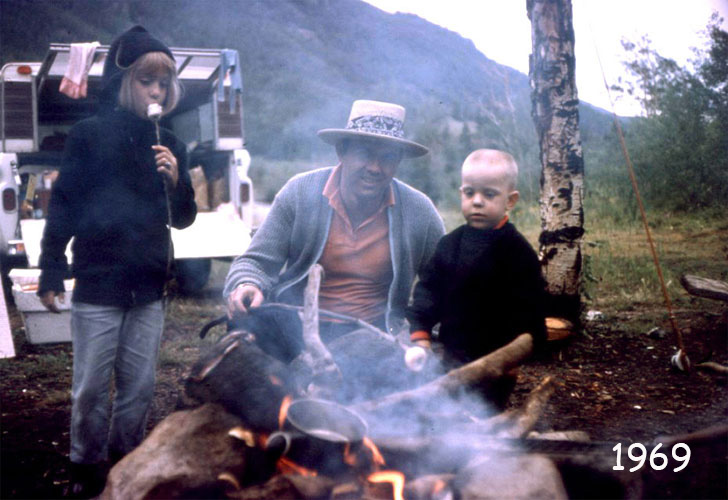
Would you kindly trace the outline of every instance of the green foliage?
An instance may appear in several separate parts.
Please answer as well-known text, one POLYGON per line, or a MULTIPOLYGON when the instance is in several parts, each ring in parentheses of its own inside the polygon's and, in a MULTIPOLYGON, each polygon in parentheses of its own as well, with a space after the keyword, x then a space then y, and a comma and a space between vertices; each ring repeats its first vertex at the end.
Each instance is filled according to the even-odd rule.
MULTIPOLYGON (((720 19, 714 14, 707 30, 710 45, 707 52, 697 50, 696 68, 692 71, 661 55, 651 48, 649 38, 643 38, 638 44, 623 42, 629 58, 625 65, 635 79, 617 90, 640 98, 646 116, 632 121, 625 129, 626 140, 634 165, 641 191, 647 203, 654 208, 689 212, 728 204, 728 80, 725 60, 728 56, 728 34, 720 28, 720 19)), ((618 184, 613 182, 610 187, 616 188, 618 184)))

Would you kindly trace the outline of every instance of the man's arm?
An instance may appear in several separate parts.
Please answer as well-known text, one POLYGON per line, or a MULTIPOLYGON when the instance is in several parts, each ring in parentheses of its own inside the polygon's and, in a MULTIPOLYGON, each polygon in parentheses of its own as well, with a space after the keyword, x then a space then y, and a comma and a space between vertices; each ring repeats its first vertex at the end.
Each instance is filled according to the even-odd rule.
POLYGON ((279 274, 289 257, 290 239, 292 233, 295 216, 294 201, 295 193, 288 183, 276 196, 272 206, 263 223, 252 238, 250 245, 243 255, 236 258, 232 263, 226 279, 223 295, 227 302, 229 314, 246 313, 249 307, 256 307, 262 303, 265 296, 276 282, 279 274))

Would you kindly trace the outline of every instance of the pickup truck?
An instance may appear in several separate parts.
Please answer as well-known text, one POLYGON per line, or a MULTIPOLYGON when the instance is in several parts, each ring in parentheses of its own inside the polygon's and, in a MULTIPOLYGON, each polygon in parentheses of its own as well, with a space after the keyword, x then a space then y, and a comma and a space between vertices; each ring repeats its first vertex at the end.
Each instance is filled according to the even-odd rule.
MULTIPOLYGON (((229 74, 221 74, 222 49, 172 48, 184 96, 176 109, 162 120, 162 125, 172 130, 187 146, 198 209, 197 219, 193 225, 183 230, 172 229, 177 283, 182 291, 191 292, 201 289, 209 279, 212 258, 229 259, 242 253, 248 246, 253 223, 253 186, 248 174, 250 156, 245 147, 241 89, 234 89, 229 74)), ((5 64, 0 71, 0 262, 4 278, 10 269, 17 267, 37 267, 41 240, 51 187, 61 160, 65 138, 74 123, 95 113, 97 109, 103 67, 109 46, 101 45, 96 48, 88 78, 88 92, 85 98, 73 99, 59 92, 59 86, 68 66, 71 44, 52 43, 42 62, 13 62, 5 64)), ((70 244, 68 254, 71 261, 70 244)))

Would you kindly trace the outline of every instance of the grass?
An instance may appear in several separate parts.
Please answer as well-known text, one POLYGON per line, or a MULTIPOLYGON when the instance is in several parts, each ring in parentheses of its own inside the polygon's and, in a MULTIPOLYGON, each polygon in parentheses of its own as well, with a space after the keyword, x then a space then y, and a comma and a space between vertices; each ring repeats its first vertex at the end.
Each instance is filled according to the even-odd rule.
MULTIPOLYGON (((583 283, 585 308, 614 312, 629 311, 640 306, 663 307, 665 302, 643 224, 640 218, 610 217, 590 217, 586 207, 585 234, 582 243, 584 262, 583 283)), ((711 213, 685 214, 649 213, 647 217, 670 299, 676 308, 690 299, 678 280, 683 273, 696 274, 715 279, 728 280, 728 221, 724 215, 711 213)), ((539 207, 534 204, 519 204, 511 215, 511 220, 537 251, 540 229, 539 207)), ((448 232, 464 222, 458 210, 440 210, 448 232)))
MULTIPOLYGON (((585 310, 600 310, 607 317, 617 317, 637 332, 667 316, 663 297, 641 221, 612 220, 608 217, 590 218, 587 213, 585 233, 582 244, 584 260, 583 286, 585 310)), ((728 281, 728 222, 724 216, 659 214, 648 215, 670 298, 676 311, 695 300, 685 292, 679 282, 680 274, 687 273, 728 281)), ((202 351, 206 350, 221 334, 220 326, 204 340, 198 339, 200 328, 214 317, 224 314, 223 300, 219 293, 230 263, 214 261, 213 267, 212 290, 203 299, 175 297, 168 306, 167 321, 168 327, 160 357, 160 367, 181 370, 190 367, 202 351)), ((28 344, 20 330, 15 330, 15 344, 19 355, 15 359, 0 362, 0 376, 16 381, 18 388, 35 389, 32 382, 39 383, 50 377, 64 377, 70 379, 72 356, 69 344, 50 346, 35 346, 28 344)), ((511 215, 511 219, 537 251, 540 222, 538 207, 533 204, 521 203, 511 215)), ((458 209, 441 210, 448 232, 464 222, 458 209)))

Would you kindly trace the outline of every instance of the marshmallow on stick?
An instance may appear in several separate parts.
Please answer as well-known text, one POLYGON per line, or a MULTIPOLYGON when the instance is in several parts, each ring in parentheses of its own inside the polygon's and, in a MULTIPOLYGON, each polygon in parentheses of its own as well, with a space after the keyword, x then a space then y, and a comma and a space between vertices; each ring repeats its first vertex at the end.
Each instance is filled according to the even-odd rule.
POLYGON ((148 105, 147 110, 147 114, 148 118, 154 121, 159 120, 163 112, 163 107, 157 103, 153 103, 148 105))

